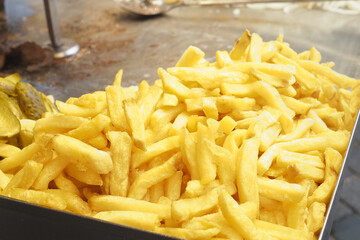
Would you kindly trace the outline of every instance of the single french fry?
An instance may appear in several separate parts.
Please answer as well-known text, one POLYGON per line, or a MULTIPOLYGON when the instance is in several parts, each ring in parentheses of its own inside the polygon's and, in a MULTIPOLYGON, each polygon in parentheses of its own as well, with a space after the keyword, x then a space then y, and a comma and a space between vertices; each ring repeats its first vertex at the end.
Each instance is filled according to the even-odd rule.
POLYGON ((66 168, 65 170, 68 175, 72 177, 81 182, 85 183, 89 185, 99 185, 99 186, 103 185, 103 182, 100 175, 91 169, 78 169, 80 168, 76 165, 72 163, 69 163, 66 168))
POLYGON ((128 195, 128 197, 136 199, 142 199, 145 195, 147 190, 152 186, 168 178, 174 174, 177 170, 178 161, 181 155, 180 153, 173 155, 171 158, 161 165, 157 167, 155 167, 139 175, 135 180, 130 187, 128 195))
POLYGON ((285 181, 282 180, 270 179, 263 177, 259 177, 258 176, 257 181, 259 192, 259 194, 265 197, 276 200, 281 201, 297 202, 298 201, 305 195, 305 190, 301 185, 297 184, 289 183, 285 181))
POLYGON ((151 86, 148 91, 146 95, 143 97, 143 101, 139 102, 138 101, 139 111, 141 115, 141 119, 143 120, 145 127, 148 124, 151 117, 151 116, 155 110, 156 105, 158 102, 163 92, 162 89, 156 86, 151 86))
POLYGON ((125 113, 124 114, 123 101, 125 96, 124 91, 121 87, 111 86, 109 86, 105 89, 106 93, 106 97, 108 109, 112 124, 117 128, 122 131, 129 131, 129 127, 127 123, 125 113))
POLYGON ((123 71, 124 70, 120 69, 115 76, 114 80, 112 85, 115 86, 116 86, 120 87, 121 85, 123 75, 123 71))
POLYGON ((231 65, 232 63, 232 61, 228 52, 226 51, 217 51, 216 54, 216 62, 218 67, 221 68, 222 68, 227 65, 231 65))
POLYGON ((55 179, 65 168, 69 162, 68 159, 63 156, 59 156, 55 158, 46 163, 33 185, 33 188, 39 190, 44 190, 48 188, 48 186, 49 182, 55 179))
POLYGON ((61 113, 68 115, 74 116, 87 118, 88 117, 93 117, 100 113, 103 109, 104 108, 90 108, 82 107, 72 104, 65 103, 58 100, 56 100, 56 105, 60 112, 61 113))
POLYGON ((133 141, 135 146, 144 151, 146 151, 145 136, 145 127, 140 115, 139 109, 134 99, 128 99, 124 100, 124 110, 127 121, 130 128, 133 141))
POLYGON ((258 156, 260 144, 260 138, 252 138, 244 141, 240 149, 239 154, 237 161, 236 168, 236 181, 238 190, 238 194, 240 203, 244 203, 249 201, 253 202, 259 210, 259 190, 257 184, 257 176, 256 163, 258 159, 258 156))
POLYGON ((180 228, 174 228, 160 227, 155 229, 155 232, 162 234, 184 239, 200 239, 198 240, 205 239, 211 239, 211 238, 219 233, 219 229, 215 228, 211 228, 203 230, 194 229, 180 228))
POLYGON ((307 118, 303 120, 299 120, 295 129, 293 132, 283 135, 279 136, 276 141, 279 142, 285 142, 294 140, 300 138, 306 134, 314 124, 314 120, 312 119, 307 118))
POLYGON ((41 147, 38 143, 33 143, 31 144, 20 151, 0 161, 0 168, 3 172, 7 172, 7 171, 15 168, 24 164, 27 160, 31 159, 36 152, 40 151, 41 147))
POLYGON ((171 219, 171 209, 170 205, 155 203, 148 202, 143 200, 138 200, 130 198, 117 196, 105 195, 93 195, 89 200, 90 207, 95 211, 101 212, 102 211, 138 211, 152 213, 156 214, 162 219, 171 219))
POLYGON ((249 31, 247 30, 245 30, 245 31, 241 37, 236 42, 236 43, 231 51, 229 55, 232 60, 240 60, 245 57, 245 53, 251 41, 251 35, 249 31))
POLYGON ((87 143, 93 147, 98 149, 101 150, 102 150, 107 147, 108 143, 108 141, 104 134, 102 133, 101 133, 96 136, 86 141, 86 143, 87 143))
POLYGON ((176 77, 171 75, 163 69, 159 67, 158 72, 158 73, 162 81, 164 88, 165 91, 169 93, 171 93, 175 95, 181 100, 185 99, 192 95, 191 90, 180 82, 179 81, 176 77))
POLYGON ((315 202, 311 204, 309 208, 309 213, 307 219, 307 226, 310 232, 314 232, 314 233, 320 230, 322 227, 325 219, 326 205, 325 203, 323 203, 315 202))
POLYGON ((107 174, 112 170, 113 166, 112 159, 108 153, 97 149, 89 145, 84 143, 81 141, 71 137, 63 135, 56 135, 52 140, 52 146, 55 151, 68 157, 69 157, 70 161, 77 161, 83 163, 91 168, 91 169, 100 174, 107 174))
POLYGON ((180 142, 181 142, 180 146, 183 159, 188 171, 189 171, 192 179, 200 179, 200 176, 199 171, 197 165, 197 160, 196 141, 197 137, 196 134, 190 134, 185 128, 180 134, 180 142))
POLYGON ((185 110, 185 105, 183 104, 178 104, 177 106, 173 107, 167 107, 161 108, 155 111, 152 115, 150 119, 150 126, 152 129, 157 131, 164 126, 175 119, 177 116, 185 110))
POLYGON ((281 97, 285 104, 287 106, 297 114, 306 114, 309 110, 311 107, 311 105, 300 101, 292 97, 286 96, 281 96, 281 97))
POLYGON ((277 139, 282 129, 281 130, 281 125, 278 123, 276 123, 265 130, 264 130, 260 137, 260 151, 265 152, 277 139))
POLYGON ((251 36, 247 60, 250 62, 254 62, 261 63, 261 53, 263 41, 261 37, 258 34, 254 33, 251 36))
POLYGON ((80 125, 88 121, 86 118, 79 117, 68 115, 58 114, 54 114, 56 115, 51 115, 41 119, 37 120, 34 127, 34 135, 41 132, 54 133, 64 133, 69 131, 70 130, 78 128, 80 125))
POLYGON ((181 171, 177 171, 176 173, 165 181, 165 196, 168 198, 173 201, 178 200, 180 197, 181 192, 181 188, 183 172, 181 171))
POLYGON ((197 165, 199 169, 200 179, 202 184, 206 184, 210 182, 216 178, 216 166, 214 162, 212 161, 212 157, 211 153, 204 140, 200 141, 200 139, 204 139, 209 137, 209 131, 207 127, 200 123, 198 123, 197 139, 198 139, 196 147, 197 155, 197 165))
POLYGON ((261 230, 267 233, 276 239, 283 240, 312 240, 314 236, 313 237, 313 233, 305 231, 297 230, 289 227, 283 226, 276 224, 274 224, 260 220, 255 220, 254 223, 257 229, 261 230))
POLYGON ((180 146, 180 137, 178 136, 173 136, 164 139, 153 144, 149 146, 147 146, 147 151, 145 152, 141 150, 138 150, 133 153, 132 158, 133 164, 132 162, 132 167, 135 168, 147 162, 153 158, 163 153, 173 150, 178 149, 180 146))
POLYGON ((42 192, 44 191, 29 190, 17 188, 15 188, 8 191, 7 196, 13 198, 28 202, 42 206, 46 207, 60 210, 64 210, 67 206, 66 201, 60 197, 50 193, 42 192))
POLYGON ((100 114, 95 117, 89 121, 82 123, 79 127, 68 132, 67 135, 78 139, 82 141, 85 141, 91 138, 93 138, 97 136, 104 128, 106 126, 111 122, 110 118, 102 114, 100 114))
POLYGON ((205 55, 205 53, 198 48, 193 46, 190 46, 184 53, 177 63, 176 62, 176 67, 192 67, 200 61, 205 55))
POLYGON ((114 167, 110 174, 110 191, 111 195, 123 196, 127 196, 128 187, 129 183, 129 178, 128 178, 130 166, 132 141, 128 134, 125 132, 112 131, 107 134, 111 144, 110 148, 114 167))
POLYGON ((182 222, 196 216, 199 216, 211 212, 216 206, 218 202, 218 188, 215 188, 207 193, 198 197, 185 199, 181 199, 172 202, 171 209, 172 213, 171 214, 173 219, 178 222, 182 222))
POLYGON ((291 152, 284 150, 280 152, 280 153, 277 157, 276 161, 277 165, 281 166, 282 167, 287 167, 291 165, 291 164, 302 163, 307 164, 320 169, 324 169, 325 165, 323 161, 320 157, 307 154, 306 154, 291 152))
POLYGON ((251 219, 247 216, 245 214, 242 208, 242 205, 238 205, 236 201, 228 194, 223 190, 219 195, 219 206, 224 217, 231 226, 243 237, 250 240, 255 239, 273 239, 267 236, 261 236, 265 238, 260 238, 260 234, 254 225, 251 219))
POLYGON ((165 106, 176 106, 178 104, 178 100, 176 96, 172 94, 165 93, 163 96, 163 100, 162 98, 163 104, 165 106))
POLYGON ((54 180, 55 185, 60 189, 65 191, 73 193, 79 196, 81 195, 81 194, 77 186, 69 179, 65 176, 64 172, 61 172, 54 180))
POLYGON ((133 211, 107 211, 105 212, 100 212, 94 215, 93 217, 99 219, 115 223, 129 226, 139 228, 150 230, 154 230, 156 226, 160 226, 160 221, 158 215, 154 213, 137 212, 133 211))
POLYGON ((91 215, 92 211, 89 206, 88 203, 81 199, 81 197, 76 194, 62 190, 56 189, 49 189, 44 192, 49 193, 50 193, 63 199, 66 201, 66 210, 73 212, 74 213, 89 216, 91 215))

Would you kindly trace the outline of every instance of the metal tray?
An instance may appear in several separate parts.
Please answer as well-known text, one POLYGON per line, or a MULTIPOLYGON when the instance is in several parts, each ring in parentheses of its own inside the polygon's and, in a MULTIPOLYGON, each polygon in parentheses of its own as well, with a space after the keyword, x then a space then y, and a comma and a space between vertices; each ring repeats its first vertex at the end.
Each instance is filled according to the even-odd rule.
MULTIPOLYGON (((4 240, 13 239, 51 239, 55 240, 66 239, 123 239, 129 240, 142 239, 146 240, 161 239, 177 239, 170 237, 161 235, 150 232, 121 225, 114 224, 87 217, 56 210, 49 209, 6 197, 0 196, 0 210, 1 214, 0 221, 0 239, 4 240)), ((359 112, 350 140, 334 192, 327 211, 325 222, 318 240, 328 240, 330 235, 336 209, 336 205, 339 199, 341 187, 343 182, 344 170, 356 147, 353 140, 355 135, 360 134, 360 125, 359 127, 360 112, 359 112)))

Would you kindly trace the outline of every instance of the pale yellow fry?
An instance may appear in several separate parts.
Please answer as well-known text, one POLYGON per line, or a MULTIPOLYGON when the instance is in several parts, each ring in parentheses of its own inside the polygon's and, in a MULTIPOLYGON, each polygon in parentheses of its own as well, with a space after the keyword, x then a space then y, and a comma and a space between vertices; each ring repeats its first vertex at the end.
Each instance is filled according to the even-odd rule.
POLYGON ((81 197, 76 194, 62 190, 56 189, 49 189, 44 192, 53 194, 65 200, 67 205, 66 210, 70 211, 74 213, 82 215, 89 216, 91 215, 92 211, 87 202, 83 201, 81 197))
POLYGON ((301 67, 302 67, 308 71, 313 72, 317 74, 325 76, 333 83, 338 86, 343 88, 354 87, 358 82, 354 79, 338 73, 333 70, 330 68, 322 65, 313 61, 307 61, 303 60, 299 62, 301 67))
POLYGON ((102 114, 100 114, 95 117, 89 121, 82 123, 79 127, 68 132, 67 135, 78 139, 82 141, 84 141, 88 139, 96 137, 105 127, 105 126, 109 125, 111 121, 110 118, 102 114))
POLYGON ((308 205, 312 204, 314 202, 327 203, 329 202, 336 185, 337 181, 337 177, 335 173, 331 171, 331 172, 327 174, 325 179, 323 183, 319 185, 319 187, 315 189, 315 190, 308 200, 308 205))
POLYGON ((226 184, 233 183, 235 179, 235 166, 232 161, 231 157, 232 157, 231 153, 226 149, 215 144, 207 139, 204 139, 205 142, 208 148, 213 156, 213 159, 217 167, 217 173, 221 184, 226 184))
POLYGON ((315 202, 310 205, 307 220, 307 226, 309 231, 312 232, 316 232, 322 228, 325 219, 326 205, 325 203, 324 203, 315 202))
POLYGON ((300 120, 298 122, 296 127, 294 131, 284 135, 279 136, 276 141, 277 142, 285 142, 290 141, 301 138, 302 137, 308 132, 313 125, 315 121, 313 119, 307 118, 306 119, 300 120))
POLYGON ((164 90, 166 93, 170 93, 175 95, 179 98, 177 99, 183 100, 190 97, 192 94, 190 89, 180 82, 178 78, 174 76, 171 75, 163 69, 159 67, 158 72, 158 74, 162 81, 163 86, 164 90))
POLYGON ((15 188, 10 190, 7 196, 10 197, 24 201, 39 205, 45 207, 61 210, 65 210, 67 206, 66 201, 60 197, 50 193, 42 192, 44 191, 28 190, 17 188, 15 188))
POLYGON ((132 167, 135 168, 147 162, 153 158, 163 153, 173 150, 178 149, 180 146, 180 137, 178 136, 173 136, 164 139, 153 144, 149 146, 147 146, 147 151, 145 152, 141 150, 138 150, 133 153, 132 158, 132 167))
POLYGON ((145 136, 145 128, 143 120, 140 115, 139 109, 134 99, 127 99, 125 100, 124 101, 124 110, 127 121, 130 128, 133 141, 135 146, 144 151, 146 151, 145 136))
POLYGON ((309 179, 313 180, 318 183, 324 182, 323 181, 325 177, 325 173, 324 169, 320 169, 309 164, 301 162, 302 163, 294 163, 290 165, 285 173, 286 177, 287 177, 297 182, 304 179, 309 179))
POLYGON ((80 162, 90 167, 91 169, 100 174, 107 174, 112 170, 113 166, 112 159, 108 153, 97 149, 89 145, 84 143, 81 141, 71 137, 63 135, 56 135, 52 140, 52 146, 55 151, 68 157, 69 157, 70 161, 75 161, 80 162))
POLYGON ((68 175, 72 177, 81 182, 85 183, 89 185, 99 185, 99 186, 103 185, 103 182, 100 175, 92 170, 93 169, 78 169, 80 168, 76 165, 71 163, 69 163, 66 168, 65 170, 68 175))
POLYGON ((230 132, 234 129, 236 125, 236 121, 231 118, 232 117, 226 116, 225 117, 221 119, 219 123, 220 123, 220 126, 222 130, 223 130, 225 134, 230 134, 230 132))
POLYGON ((181 157, 181 153, 174 154, 171 158, 161 165, 157 167, 155 167, 139 175, 131 186, 129 190, 128 197, 136 199, 142 199, 145 195, 148 189, 152 186, 168 178, 174 174, 177 170, 177 166, 179 158, 181 157))
POLYGON ((234 46, 229 55, 232 60, 239 60, 245 57, 245 53, 251 41, 251 36, 250 32, 246 29, 242 36, 237 40, 234 46))
POLYGON ((197 165, 197 156, 196 143, 197 135, 195 134, 191 134, 186 130, 188 129, 184 129, 180 134, 180 142, 181 142, 180 146, 183 159, 188 171, 190 172, 191 178, 192 179, 200 179, 200 176, 199 171, 197 165))
MULTIPOLYGON (((298 93, 296 89, 292 86, 288 86, 290 87, 281 88, 277 88, 278 92, 283 96, 291 97, 294 98, 298 93)), ((289 108, 291 107, 289 106, 288 106, 289 108)))
POLYGON ((238 149, 243 140, 246 136, 247 134, 247 130, 244 130, 236 129, 227 136, 224 142, 223 147, 227 149, 231 154, 232 165, 235 166, 236 166, 237 157, 238 153, 238 149))
POLYGON ((238 190, 238 194, 240 203, 244 203, 249 201, 254 202, 259 210, 259 190, 257 184, 257 174, 256 163, 258 159, 259 148, 260 144, 260 138, 252 138, 244 141, 240 149, 239 154, 236 165, 236 181, 238 190))
POLYGON ((19 153, 17 152, 22 151, 17 147, 9 144, 1 143, 0 144, 0 157, 1 157, 5 158, 13 155, 14 154, 19 153))
POLYGON ((245 215, 244 211, 242 209, 242 205, 238 205, 236 201, 227 193, 223 190, 219 195, 218 199, 219 203, 219 206, 224 217, 231 226, 245 239, 251 240, 256 239, 271 239, 270 237, 264 236, 264 238, 260 238, 260 234, 249 217, 245 215))
POLYGON ((276 53, 272 59, 273 62, 277 64, 289 64, 295 67, 296 69, 295 78, 296 76, 297 81, 300 85, 302 90, 305 94, 311 94, 315 92, 319 91, 321 85, 319 79, 317 78, 312 74, 304 69, 304 68, 294 61, 278 53, 276 53))
POLYGON ((4 194, 8 193, 11 189, 17 188, 28 189, 31 187, 38 176, 41 170, 42 170, 43 164, 36 162, 32 160, 30 160, 25 163, 24 167, 13 176, 7 185, 4 190, 4 194))
POLYGON ((326 168, 325 167, 325 165, 323 161, 319 156, 309 155, 310 154, 297 153, 283 150, 280 153, 277 157, 276 162, 276 164, 282 167, 287 167, 291 165, 292 164, 299 163, 303 163, 322 169, 326 168))
POLYGON ((139 85, 138 96, 137 100, 137 104, 140 106, 144 103, 145 99, 147 96, 150 89, 150 87, 147 81, 145 80, 143 80, 139 85))
POLYGON ((176 96, 172 94, 165 93, 163 96, 162 100, 162 104, 165 106, 176 106, 178 104, 178 100, 176 96))
POLYGON ((185 104, 178 104, 177 106, 173 107, 166 107, 158 109, 153 113, 150 119, 150 126, 153 130, 158 131, 164 127, 162 126, 164 126, 175 119, 179 114, 185 111, 185 104))
POLYGON ((61 172, 54 180, 55 185, 60 189, 65 191, 73 193, 79 196, 81 195, 81 194, 78 188, 71 180, 67 178, 63 172, 61 172))
POLYGON ((100 212, 94 215, 93 217, 99 219, 115 223, 143 229, 150 230, 154 230, 156 226, 160 226, 160 221, 158 215, 153 213, 138 212, 132 211, 108 211, 104 212, 100 212))
POLYGON ((154 111, 155 111, 156 105, 158 102, 163 92, 163 90, 155 85, 150 87, 147 93, 144 97, 143 101, 139 102, 139 111, 141 115, 141 117, 146 127, 149 122, 151 116, 154 111))
POLYGON ((102 149, 106 148, 108 144, 108 140, 107 139, 103 133, 101 133, 96 136, 86 141, 86 143, 87 143, 93 147, 98 149, 102 149))
POLYGON ((19 166, 23 165, 23 164, 34 156, 34 154, 40 151, 41 147, 38 143, 33 143, 28 146, 24 148, 20 151, 0 161, 0 169, 4 172, 6 172, 19 166))
POLYGON ((68 115, 58 114, 54 114, 56 115, 50 115, 45 118, 40 119, 36 121, 34 129, 34 135, 41 132, 56 133, 64 133, 69 131, 70 130, 77 128, 82 124, 88 121, 87 119, 79 117, 68 115))
POLYGON ((187 49, 179 60, 176 64, 176 67, 192 67, 198 63, 205 55, 205 53, 197 47, 191 46, 187 48, 187 49))
POLYGON ((165 195, 165 188, 164 190, 165 185, 165 181, 162 181, 158 183, 149 188, 148 191, 143 199, 151 202, 158 203, 159 199, 165 195), (147 195, 149 195, 149 199, 147 199, 147 195))
POLYGON ((194 229, 180 228, 174 228, 160 227, 155 229, 155 232, 162 234, 171 236, 183 239, 193 239, 195 240, 200 239, 198 240, 205 239, 211 239, 211 238, 219 233, 219 229, 215 228, 211 228, 203 230, 194 229))
POLYGON ((129 174, 131 154, 132 141, 128 134, 125 132, 111 131, 107 133, 111 144, 110 149, 114 167, 110 174, 110 193, 113 195, 123 196, 127 196, 128 187, 129 183, 129 174))
POLYGON ((176 173, 165 181, 165 186, 164 190, 165 194, 166 197, 173 201, 177 200, 180 198, 182 182, 183 172, 181 171, 177 171, 176 173))
POLYGON ((285 96, 281 96, 281 97, 285 104, 287 106, 297 114, 306 114, 309 110, 311 107, 311 105, 300 101, 292 97, 285 96))
POLYGON ((323 121, 317 114, 314 110, 310 109, 307 115, 307 116, 315 121, 311 128, 314 132, 318 134, 319 133, 331 131, 323 121))
POLYGON ((310 56, 310 52, 311 51, 307 50, 305 51, 304 51, 298 54, 299 61, 300 60, 309 60, 310 56))
POLYGON ((226 51, 217 51, 216 54, 216 63, 219 68, 223 68, 224 66, 231 65, 232 63, 232 61, 228 52, 226 51))
POLYGON ((178 222, 182 222, 196 216, 200 216, 206 214, 210 212, 217 206, 218 200, 218 188, 215 188, 205 194, 198 197, 192 198, 182 199, 172 202, 171 209, 171 214, 173 219, 178 222))
POLYGON ((257 79, 266 82, 274 87, 279 88, 285 88, 295 83, 295 79, 291 74, 290 78, 283 78, 276 76, 264 73, 254 68, 250 70, 251 74, 257 79))
POLYGON ((265 73, 273 75, 278 77, 285 78, 289 78, 296 73, 296 68, 291 64, 281 65, 283 64, 262 63, 240 62, 242 63, 236 63, 230 66, 224 68, 220 71, 239 71, 246 74, 250 74, 251 69, 256 69, 265 73))
POLYGON ((278 123, 276 123, 265 130, 264 130, 260 137, 260 151, 265 152, 277 139, 282 129, 281 130, 281 125, 278 123))
POLYGON ((46 163, 44 167, 41 171, 39 175, 33 185, 33 188, 39 190, 44 190, 48 188, 49 182, 55 179, 63 170, 67 165, 69 161, 66 157, 62 156, 59 156, 55 158, 46 163))
POLYGON ((8 184, 10 182, 10 178, 6 175, 0 170, 0 193, 1 191, 1 190, 5 189, 5 188, 8 184))
POLYGON ((314 236, 312 235, 314 234, 306 231, 297 230, 289 227, 283 226, 276 224, 274 224, 260 220, 256 220, 255 219, 254 224, 258 230, 261 230, 267 233, 276 239, 281 240, 312 240, 314 236))
POLYGON ((216 104, 216 99, 213 97, 203 97, 202 100, 202 108, 204 112, 206 117, 208 118, 212 118, 216 120, 218 119, 218 110, 216 104))
POLYGON ((216 102, 216 106, 219 112, 222 113, 228 113, 234 111, 243 111, 252 110, 254 107, 256 103, 255 99, 251 98, 239 98, 231 96, 224 96, 224 95, 219 97, 215 97, 216 102))
POLYGON ((261 63, 261 53, 263 41, 261 37, 258 34, 254 33, 251 36, 251 37, 248 54, 247 59, 250 63, 251 62, 261 63))
POLYGON ((322 62, 321 61, 321 55, 319 51, 314 47, 313 46, 310 50, 310 56, 309 56, 311 61, 318 63, 322 62))
POLYGON ((248 135, 251 136, 255 135, 256 136, 261 136, 264 131, 270 126, 277 122, 281 114, 282 113, 276 110, 275 110, 274 114, 272 114, 266 110, 256 117, 255 121, 253 121, 250 125, 248 129, 248 135))
POLYGON ((200 179, 202 184, 206 184, 210 182, 216 178, 216 166, 212 159, 213 159, 213 157, 211 153, 204 140, 205 138, 212 137, 210 136, 209 135, 209 130, 207 127, 200 123, 198 123, 197 140, 196 148, 197 154, 197 161, 196 159, 198 170, 199 168, 200 179))
POLYGON ((112 85, 115 86, 116 86, 120 87, 121 85, 123 74, 123 69, 120 69, 115 76, 114 80, 112 85))
POLYGON ((287 142, 279 143, 273 145, 265 152, 262 155, 259 159, 257 164, 258 170, 258 174, 260 176, 268 170, 272 162, 277 156, 280 153, 281 149, 291 151, 303 153, 315 150, 324 150, 329 147, 333 148, 340 152, 344 152, 346 150, 349 139, 349 131, 338 131, 336 132, 329 132, 325 135, 317 135, 313 137, 302 138, 287 142), (337 139, 337 141, 333 141, 333 139, 337 139))
POLYGON ((264 82, 256 82, 254 83, 241 85, 227 84, 222 84, 221 89, 221 93, 228 95, 228 94, 233 95, 240 97, 253 97, 260 96, 265 99, 268 104, 273 107, 283 112, 283 116, 281 116, 280 121, 282 124, 283 128, 286 127, 285 132, 291 131, 293 126, 291 125, 292 121, 292 117, 296 114, 286 106, 282 99, 280 95, 275 88, 268 84, 264 82), (287 122, 289 126, 285 125, 285 119, 281 119, 284 118, 290 119, 287 122))
POLYGON ((292 49, 290 47, 288 43, 287 43, 276 41, 276 43, 278 50, 281 55, 283 55, 288 58, 296 62, 298 62, 299 61, 297 53, 292 49))
POLYGON ((90 207, 95 211, 101 212, 102 211, 139 211, 143 212, 154 213, 158 215, 162 219, 171 219, 171 209, 170 205, 164 204, 152 203, 147 201, 134 199, 125 197, 106 195, 94 195, 89 200, 90 207))
POLYGON ((326 172, 330 172, 330 170, 332 170, 338 175, 339 175, 342 167, 343 162, 343 158, 341 154, 337 151, 336 150, 331 148, 327 148, 324 153, 325 154, 326 168, 326 172))
POLYGON ((129 127, 127 123, 126 118, 123 107, 123 101, 125 97, 125 94, 123 88, 114 86, 109 86, 105 89, 106 93, 106 97, 108 109, 112 124, 117 128, 122 131, 129 131, 129 127))
POLYGON ((65 103, 58 100, 56 100, 56 105, 60 112, 61 113, 68 115, 74 116, 87 118, 88 117, 93 117, 100 113, 103 109, 104 108, 90 108, 82 107, 72 104, 65 103))
POLYGON ((259 192, 259 194, 270 199, 281 201, 296 202, 300 200, 305 194, 305 190, 301 185, 287 182, 282 180, 270 179, 263 177, 259 177, 258 176, 257 181, 259 192))

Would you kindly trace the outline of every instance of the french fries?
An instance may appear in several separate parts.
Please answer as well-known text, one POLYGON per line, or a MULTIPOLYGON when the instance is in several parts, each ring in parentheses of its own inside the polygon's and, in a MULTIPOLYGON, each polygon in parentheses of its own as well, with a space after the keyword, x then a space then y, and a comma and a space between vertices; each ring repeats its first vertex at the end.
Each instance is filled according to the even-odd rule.
POLYGON ((354 79, 335 72, 331 63, 321 63, 321 55, 314 47, 298 55, 280 35, 276 41, 264 42, 261 37, 246 30, 230 52, 216 51, 216 61, 211 63, 204 59, 205 53, 193 46, 189 47, 174 67, 158 70, 159 79, 151 86, 146 81, 140 82, 139 89, 122 87, 122 69, 118 72, 112 85, 106 87, 105 91, 98 91, 57 103, 60 113, 45 115, 37 121, 22 124, 24 148, 20 150, 4 140, 0 144, 0 194, 47 207, 71 212, 180 238, 193 239, 287 239, 316 239, 323 225, 327 209, 335 188, 360 103, 360 83, 354 79))

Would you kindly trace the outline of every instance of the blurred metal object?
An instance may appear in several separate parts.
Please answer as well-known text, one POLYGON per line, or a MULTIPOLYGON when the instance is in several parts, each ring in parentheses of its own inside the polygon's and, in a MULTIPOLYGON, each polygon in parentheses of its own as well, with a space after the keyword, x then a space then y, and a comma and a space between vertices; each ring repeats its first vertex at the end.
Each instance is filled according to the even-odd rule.
MULTIPOLYGON (((269 3, 285 3, 306 2, 310 2, 306 0, 176 0, 171 2, 173 3, 168 3, 162 0, 115 0, 121 7, 128 11, 139 15, 150 16, 155 15, 159 15, 167 12, 174 8, 182 6, 208 6, 225 5, 246 4, 269 3)), ((314 2, 321 2, 328 1, 330 0, 314 0, 314 2)), ((334 1, 345 1, 343 0, 331 0, 334 1)), ((344 0, 349 1, 351 0, 344 0)))
POLYGON ((58 15, 56 5, 56 1, 54 0, 44 0, 44 5, 47 23, 49 35, 52 47, 54 50, 54 57, 57 58, 62 58, 74 55, 79 51, 79 46, 74 40, 68 39, 61 39, 61 33, 58 15))

